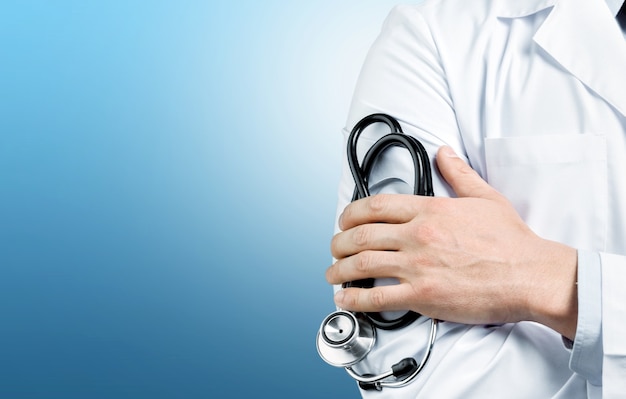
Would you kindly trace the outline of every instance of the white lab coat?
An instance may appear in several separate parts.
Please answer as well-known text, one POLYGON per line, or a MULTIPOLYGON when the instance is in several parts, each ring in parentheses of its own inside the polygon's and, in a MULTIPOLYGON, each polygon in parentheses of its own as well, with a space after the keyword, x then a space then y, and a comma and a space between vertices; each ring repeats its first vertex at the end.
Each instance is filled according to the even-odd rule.
MULTIPOLYGON (((367 58, 357 86, 344 135, 365 115, 376 112, 388 113, 400 120, 405 132, 419 138, 433 158, 439 145, 451 145, 493 186, 509 198, 532 229, 541 236, 579 248, 579 326, 573 350, 566 348, 558 334, 538 324, 528 322, 491 327, 442 323, 431 360, 418 378, 405 388, 361 393, 368 398, 626 398, 626 42, 604 0, 428 0, 418 5, 397 7, 392 11, 367 58)), ((407 328, 391 332, 380 331, 375 351, 355 369, 363 373, 380 373, 402 358, 412 355, 419 359, 430 324, 422 319, 407 328)), ((371 181, 373 192, 411 192, 412 166, 403 150, 392 148, 374 170, 371 181)), ((339 193, 338 213, 343 209, 352 195, 353 183, 345 161, 339 193)), ((387 131, 379 126, 366 130, 360 152, 387 131)), ((435 179, 435 195, 454 195, 438 175, 435 179)))

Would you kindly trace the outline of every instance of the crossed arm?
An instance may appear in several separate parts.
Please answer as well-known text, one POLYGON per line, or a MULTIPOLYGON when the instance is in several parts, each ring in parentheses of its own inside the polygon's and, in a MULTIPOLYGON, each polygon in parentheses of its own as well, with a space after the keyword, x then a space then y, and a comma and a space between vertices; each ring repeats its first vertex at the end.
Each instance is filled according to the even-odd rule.
POLYGON ((577 250, 539 237, 524 223, 508 200, 490 186, 448 147, 443 146, 437 153, 437 165, 442 176, 456 193, 457 198, 429 197, 396 194, 378 195, 353 202, 346 207, 339 221, 340 232, 332 239, 331 252, 336 261, 326 272, 328 283, 335 284, 366 278, 392 277, 399 280, 399 284, 368 289, 348 287, 336 293, 335 300, 338 307, 355 311, 377 311, 409 309, 433 318, 469 324, 487 324, 526 321, 536 321, 549 327, 566 337, 574 339, 577 320, 577 250))

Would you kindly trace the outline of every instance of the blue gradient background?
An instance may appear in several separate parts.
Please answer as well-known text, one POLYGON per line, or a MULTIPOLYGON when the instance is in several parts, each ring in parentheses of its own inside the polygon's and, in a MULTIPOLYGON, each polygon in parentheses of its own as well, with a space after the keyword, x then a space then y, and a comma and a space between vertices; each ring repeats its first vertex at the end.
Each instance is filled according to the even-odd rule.
POLYGON ((341 132, 360 65, 384 18, 395 2, 382 0, 302 1, 60 1, 21 0, 0 2, 0 398, 337 398, 358 397, 355 385, 342 370, 325 365, 317 356, 314 340, 321 319, 333 309, 330 288, 323 279, 328 265, 341 153, 341 132))

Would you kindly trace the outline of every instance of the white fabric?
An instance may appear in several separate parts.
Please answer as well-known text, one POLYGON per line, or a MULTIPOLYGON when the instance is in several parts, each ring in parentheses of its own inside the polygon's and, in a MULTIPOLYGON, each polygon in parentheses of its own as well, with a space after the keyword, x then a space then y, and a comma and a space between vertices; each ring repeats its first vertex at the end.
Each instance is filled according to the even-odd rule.
POLYGON ((606 0, 606 2, 612 14, 615 15, 617 14, 623 3, 623 0, 606 0))
MULTIPOLYGON (((344 135, 363 117, 374 112, 386 112, 399 120, 405 132, 419 138, 432 158, 439 146, 447 143, 491 184, 509 198, 533 230, 542 236, 579 248, 579 275, 595 276, 581 284, 579 317, 583 318, 572 350, 567 350, 558 334, 538 324, 528 322, 490 327, 442 323, 431 360, 418 378, 405 388, 362 393, 365 398, 563 398, 626 398, 626 189, 626 43, 605 0, 428 0, 416 6, 399 6, 391 12, 362 69, 344 135)), ((356 369, 361 372, 380 373, 401 359, 412 355, 419 359, 428 331, 428 320, 420 320, 409 327, 393 332, 380 331, 376 349, 356 369)), ((413 171, 408 156, 400 149, 391 149, 377 165, 371 180, 375 192, 410 192, 413 171)), ((339 193, 338 213, 349 203, 354 185, 345 159, 339 193)), ((386 132, 384 127, 372 127, 365 132, 360 154, 376 139, 386 132)), ((454 195, 438 175, 434 176, 435 195, 454 195)))

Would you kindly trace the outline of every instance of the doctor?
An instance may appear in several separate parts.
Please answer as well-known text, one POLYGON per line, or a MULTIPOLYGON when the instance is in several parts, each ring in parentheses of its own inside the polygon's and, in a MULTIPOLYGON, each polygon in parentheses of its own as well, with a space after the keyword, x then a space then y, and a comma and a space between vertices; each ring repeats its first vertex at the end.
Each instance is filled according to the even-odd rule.
MULTIPOLYGON (((623 2, 618 0, 427 0, 418 5, 394 8, 366 60, 357 86, 344 136, 365 115, 382 111, 399 119, 405 132, 420 139, 440 171, 435 177, 435 199, 402 194, 411 193, 412 165, 401 149, 390 149, 370 176, 371 191, 382 194, 349 204, 354 186, 345 159, 339 194, 337 232, 330 247, 336 262, 325 274, 331 285, 369 277, 397 279, 399 284, 337 290, 335 301, 339 307, 357 311, 385 311, 410 309, 442 321, 431 359, 417 379, 403 388, 361 392, 365 398, 626 398, 626 40, 615 18, 623 2)), ((424 316, 410 326, 394 331, 380 331, 375 350, 357 367, 360 372, 380 373, 400 358, 421 354, 429 324, 424 316)), ((386 131, 373 127, 364 134, 371 144, 386 131)))

